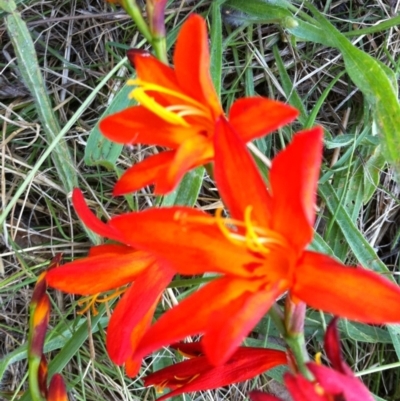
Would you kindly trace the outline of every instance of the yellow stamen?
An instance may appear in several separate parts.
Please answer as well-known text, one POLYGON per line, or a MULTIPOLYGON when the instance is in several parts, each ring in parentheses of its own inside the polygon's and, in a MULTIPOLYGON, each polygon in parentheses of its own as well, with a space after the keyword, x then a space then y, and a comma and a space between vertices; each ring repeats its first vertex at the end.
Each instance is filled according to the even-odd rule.
POLYGON ((179 381, 185 381, 185 384, 189 384, 190 383, 200 376, 200 374, 197 374, 193 375, 189 380, 189 377, 184 377, 174 376, 175 379, 179 381))
POLYGON ((322 365, 322 354, 321 352, 317 352, 315 356, 315 361, 317 365, 322 365))
POLYGON ((272 245, 287 246, 286 240, 274 231, 254 226, 251 220, 252 206, 248 206, 245 210, 244 215, 244 222, 234 219, 222 218, 222 209, 217 209, 215 218, 216 223, 223 234, 229 241, 236 245, 243 245, 252 251, 258 253, 267 254, 271 251, 270 246, 272 245), (246 230, 244 236, 240 234, 235 233, 228 229, 227 224, 236 226, 238 228, 243 228, 246 230))
POLYGON ((140 104, 151 111, 165 121, 175 125, 186 127, 190 126, 184 118, 184 116, 195 115, 204 117, 209 120, 210 116, 210 112, 207 107, 190 97, 183 94, 183 93, 172 90, 159 85, 143 81, 139 79, 128 80, 128 85, 136 85, 137 87, 130 93, 129 98, 137 100, 140 104), (180 100, 185 104, 172 105, 165 107, 156 102, 153 98, 145 92, 151 91, 172 96, 178 100, 180 100))
POLYGON ((157 394, 163 393, 164 389, 167 387, 169 380, 167 379, 160 383, 161 384, 155 385, 156 392, 159 393, 157 394))
POLYGON ((100 294, 99 293, 92 296, 83 298, 76 303, 80 306, 85 304, 87 305, 77 312, 77 314, 82 315, 86 313, 90 308, 91 311, 94 316, 98 314, 98 312, 96 308, 95 309, 95 304, 97 299, 100 294))
POLYGON ((98 310, 96 308, 95 304, 98 303, 105 303, 124 293, 127 289, 128 288, 122 288, 124 289, 116 290, 111 294, 103 298, 99 299, 100 293, 94 295, 89 297, 86 297, 81 299, 76 303, 80 306, 86 304, 81 310, 77 312, 77 314, 82 315, 88 311, 90 309, 93 315, 95 316, 98 314, 98 310))

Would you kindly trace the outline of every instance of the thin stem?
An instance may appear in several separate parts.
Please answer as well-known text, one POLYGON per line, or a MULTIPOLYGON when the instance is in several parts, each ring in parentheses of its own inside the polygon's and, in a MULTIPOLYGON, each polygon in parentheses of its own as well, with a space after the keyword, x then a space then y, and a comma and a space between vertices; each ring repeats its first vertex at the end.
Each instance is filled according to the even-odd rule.
POLYGON ((296 334, 287 334, 285 338, 286 342, 290 348, 296 361, 298 370, 300 371, 305 378, 306 378, 312 381, 313 377, 307 368, 306 363, 310 361, 306 348, 305 340, 303 332, 296 334))
POLYGON ((279 306, 275 304, 270 309, 268 313, 268 314, 283 337, 286 338, 287 333, 286 330, 284 322, 284 317, 282 312, 279 306))
POLYGON ((167 49, 166 44, 166 40, 165 36, 163 37, 153 37, 151 41, 152 46, 154 50, 156 57, 165 64, 168 64, 167 49))
POLYGON ((142 15, 141 11, 135 0, 126 0, 122 2, 122 3, 125 10, 132 19, 136 24, 138 29, 145 38, 149 43, 153 43, 153 38, 151 34, 150 30, 142 15))

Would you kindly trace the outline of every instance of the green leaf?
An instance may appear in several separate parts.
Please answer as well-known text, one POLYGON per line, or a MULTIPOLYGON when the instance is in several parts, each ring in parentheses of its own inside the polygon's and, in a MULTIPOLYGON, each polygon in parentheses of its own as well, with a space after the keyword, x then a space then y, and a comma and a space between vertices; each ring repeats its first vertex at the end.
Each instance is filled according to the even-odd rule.
MULTIPOLYGON (((14 49, 17 58, 19 70, 25 84, 29 90, 35 102, 37 112, 48 142, 51 143, 55 138, 60 129, 57 119, 53 111, 50 99, 43 81, 33 42, 27 26, 18 13, 12 13, 6 17, 6 27, 14 49)), ((69 149, 65 141, 60 140, 52 155, 53 161, 67 194, 77 185, 77 180, 76 171, 70 153, 69 149)))
POLYGON ((220 5, 218 1, 214 1, 211 7, 212 19, 211 29, 210 33, 211 45, 210 52, 211 64, 211 69, 210 73, 218 96, 222 95, 221 94, 222 68, 222 55, 223 51, 222 40, 222 21, 221 14, 220 5))
POLYGON ((331 213, 336 216, 336 221, 339 226, 351 249, 358 261, 365 267, 380 273, 387 275, 387 277, 392 279, 390 272, 386 265, 381 261, 374 250, 356 227, 349 215, 340 203, 337 194, 329 182, 319 185, 319 193, 322 197, 327 205, 331 213))
POLYGON ((400 174, 400 105, 397 98, 397 88, 393 83, 393 72, 363 51, 357 48, 326 19, 319 12, 316 8, 309 4, 308 6, 325 32, 331 39, 333 46, 340 50, 345 63, 346 70, 352 80, 364 95, 366 100, 372 109, 373 115, 383 140, 383 148, 387 159, 394 167, 398 175, 400 174))
POLYGON ((102 135, 99 128, 99 123, 104 117, 122 110, 128 107, 135 105, 136 101, 128 97, 133 88, 129 85, 125 84, 121 90, 117 94, 109 106, 101 116, 89 136, 85 150, 85 155, 84 160, 86 164, 90 166, 95 165, 100 165, 110 170, 115 170, 116 162, 122 151, 123 145, 111 141, 102 135))
POLYGON ((161 204, 164 208, 165 207, 176 205, 189 206, 193 206, 195 203, 202 185, 204 173, 204 168, 200 167, 196 169, 188 172, 184 177, 180 183, 177 189, 172 192, 164 197, 161 204))

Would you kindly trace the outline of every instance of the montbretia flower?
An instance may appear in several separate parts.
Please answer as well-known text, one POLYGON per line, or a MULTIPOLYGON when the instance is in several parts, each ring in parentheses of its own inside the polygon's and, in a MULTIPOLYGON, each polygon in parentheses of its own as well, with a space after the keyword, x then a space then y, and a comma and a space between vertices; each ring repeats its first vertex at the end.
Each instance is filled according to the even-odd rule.
MULTIPOLYGON (((126 371, 129 377, 137 374, 141 365, 141 359, 132 359, 135 348, 150 325, 156 306, 163 291, 169 284, 174 274, 172 269, 147 252, 135 250, 129 246, 113 244, 91 247, 88 257, 76 260, 60 267, 49 270, 46 275, 47 284, 52 287, 68 293, 91 296, 88 301, 88 307, 94 308, 95 302, 105 302, 123 293, 111 317, 107 332, 107 350, 113 362, 119 365, 125 364, 126 371), (102 298, 100 294, 111 290, 115 291, 110 295, 102 298)), ((98 220, 94 219, 87 207, 80 192, 75 191, 74 200, 75 209, 85 224, 99 234, 118 239, 106 225, 98 220)))
POLYGON ((316 128, 296 134, 291 144, 276 156, 270 169, 268 189, 242 139, 222 117, 217 124, 215 139, 215 178, 222 198, 230 212, 230 217, 224 219, 220 212, 214 217, 200 211, 183 207, 161 208, 125 214, 112 218, 107 224, 110 230, 118 234, 120 242, 150 252, 161 260, 169 262, 179 274, 189 275, 213 272, 220 275, 165 313, 147 332, 137 349, 138 355, 144 356, 154 350, 194 334, 204 334, 203 341, 204 351, 212 364, 217 365, 226 362, 242 341, 278 298, 288 292, 294 302, 301 301, 316 309, 362 322, 381 324, 391 322, 400 322, 400 287, 375 273, 359 267, 347 267, 329 256, 306 249, 312 239, 316 205, 316 191, 322 155, 322 128, 316 128))
MULTIPOLYGON (((374 399, 368 390, 360 380, 356 378, 351 370, 342 357, 340 349, 339 337, 336 326, 336 319, 333 319, 328 327, 325 338, 325 347, 326 353, 332 365, 332 368, 323 366, 319 363, 308 363, 307 367, 315 378, 312 382, 299 375, 286 374, 284 380, 290 394, 294 401, 373 401, 374 399)), ((259 391, 254 391, 249 394, 251 401, 282 401, 277 398, 259 391)))
POLYGON ((184 393, 207 390, 213 389, 248 380, 279 365, 287 364, 287 358, 285 352, 270 349, 249 347, 239 347, 235 352, 224 364, 217 366, 212 366, 202 351, 201 341, 192 343, 181 343, 170 346, 176 349, 182 354, 191 358, 189 359, 167 367, 153 373, 143 378, 145 386, 149 386, 154 385, 159 393, 166 388, 173 390, 158 399, 160 401, 184 393))
MULTIPOLYGON (((148 53, 140 50, 130 50, 127 55, 136 68, 137 78, 128 82, 135 86, 130 96, 138 101, 139 105, 131 107, 103 119, 100 124, 101 132, 112 141, 125 144, 141 144, 156 145, 170 149, 149 157, 127 170, 116 184, 113 194, 120 195, 134 191, 153 183, 155 193, 164 194, 172 190, 186 172, 198 166, 211 162, 214 157, 213 139, 217 121, 224 113, 215 90, 209 73, 210 61, 208 45, 206 23, 199 15, 191 15, 183 25, 177 39, 174 54, 174 68, 167 66, 148 53)), ((247 142, 267 134, 294 120, 298 114, 297 110, 280 102, 260 97, 250 97, 237 100, 232 106, 229 112, 229 121, 243 141, 247 142)))

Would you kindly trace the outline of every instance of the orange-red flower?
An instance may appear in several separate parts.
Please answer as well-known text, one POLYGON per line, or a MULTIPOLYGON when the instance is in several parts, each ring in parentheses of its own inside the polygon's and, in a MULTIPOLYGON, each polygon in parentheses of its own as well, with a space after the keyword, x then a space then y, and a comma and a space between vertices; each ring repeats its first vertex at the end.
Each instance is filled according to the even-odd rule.
MULTIPOLYGON (((332 369, 316 363, 308 363, 307 366, 313 375, 315 380, 312 382, 299 375, 285 374, 285 383, 294 401, 373 401, 373 397, 368 390, 359 379, 355 377, 348 365, 344 361, 341 354, 340 347, 339 338, 336 326, 336 319, 334 319, 328 327, 325 338, 325 348, 328 358, 332 365, 332 369)), ((282 401, 277 398, 258 391, 254 391, 249 394, 251 401, 282 401)))
MULTIPOLYGON (((136 86, 130 95, 141 104, 107 117, 101 121, 100 128, 103 134, 112 141, 125 144, 140 143, 165 147, 172 149, 149 157, 127 170, 114 187, 114 194, 119 195, 134 191, 150 184, 155 184, 155 193, 164 194, 173 189, 188 170, 212 161, 214 157, 213 138, 218 118, 224 114, 209 73, 210 61, 205 21, 199 15, 191 15, 184 24, 178 36, 174 53, 174 68, 167 66, 148 53, 136 50, 129 51, 127 55, 136 68, 137 78, 129 82, 136 86)), ((294 120, 298 114, 297 110, 280 102, 260 97, 238 99, 230 109, 229 120, 240 137, 246 142, 269 133, 294 120)))
POLYGON ((246 336, 279 296, 289 291, 293 300, 300 300, 315 308, 361 322, 380 323, 400 321, 400 288, 377 274, 362 268, 346 267, 329 256, 306 250, 313 236, 316 190, 322 153, 322 129, 316 128, 295 135, 292 143, 274 159, 269 176, 269 190, 266 186, 242 139, 222 117, 217 125, 215 137, 215 175, 221 195, 231 214, 231 218, 223 219, 220 214, 213 217, 194 209, 181 207, 154 209, 114 217, 106 225, 124 243, 148 251, 171 264, 177 272, 188 275, 212 272, 222 274, 163 315, 149 330, 139 345, 138 354, 142 356, 160 347, 180 340, 186 336, 202 333, 205 352, 211 363, 215 365, 226 362, 246 336))
MULTIPOLYGON (((173 270, 164 263, 157 261, 155 257, 148 252, 138 251, 123 245, 110 244, 92 247, 88 257, 68 263, 61 267, 50 270, 45 277, 49 286, 70 293, 82 295, 93 295, 90 303, 105 301, 97 297, 102 293, 106 291, 123 288, 117 294, 124 293, 113 313, 108 326, 107 337, 107 350, 112 360, 118 365, 125 364, 127 375, 132 377, 138 373, 141 363, 141 359, 134 359, 133 355, 137 345, 150 325, 157 303, 162 292, 170 282, 174 274, 173 270), (129 287, 122 287, 132 283, 129 287)), ((113 233, 106 225, 92 217, 91 213, 84 202, 80 202, 76 195, 74 205, 82 219, 88 227, 101 234, 113 238, 113 233)))
POLYGON ((171 347, 177 349, 184 355, 191 358, 184 361, 160 370, 145 377, 144 382, 145 386, 149 386, 154 385, 160 393, 165 387, 173 390, 158 399, 160 401, 183 393, 213 389, 250 379, 278 365, 286 364, 287 360, 285 352, 270 349, 249 347, 239 347, 235 352, 224 364, 217 366, 211 365, 207 358, 203 353, 202 349, 201 342, 193 343, 181 343, 172 345, 171 347))

